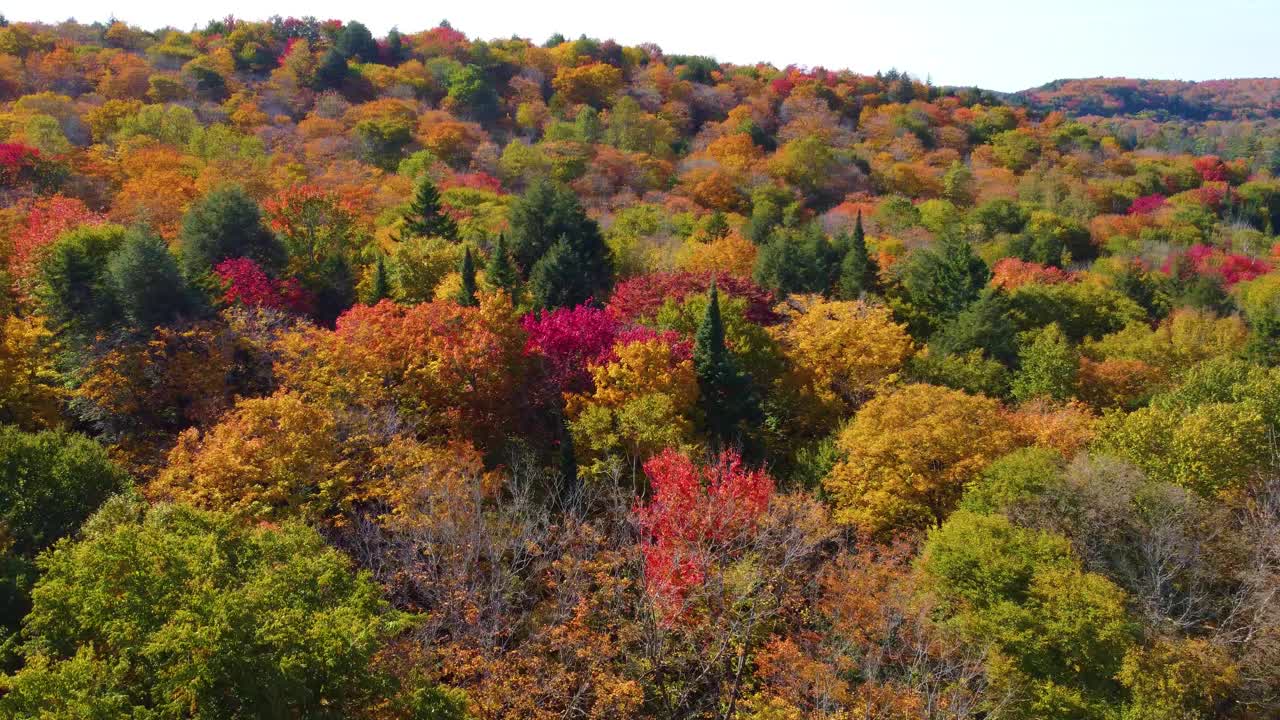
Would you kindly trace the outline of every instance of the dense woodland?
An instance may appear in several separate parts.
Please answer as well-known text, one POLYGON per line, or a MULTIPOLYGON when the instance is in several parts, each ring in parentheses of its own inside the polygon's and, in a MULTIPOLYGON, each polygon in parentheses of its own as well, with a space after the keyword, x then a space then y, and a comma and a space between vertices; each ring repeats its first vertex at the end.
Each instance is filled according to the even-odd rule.
POLYGON ((1168 720, 1280 717, 1280 136, 1273 80, 1199 85, 1074 80, 1014 96, 935 86, 904 74, 745 66, 592 39, 474 40, 448 25, 376 38, 360 22, 226 19, 189 32, 112 23, 47 25, 0 21, 0 719, 302 718, 823 720, 953 718, 1168 720))

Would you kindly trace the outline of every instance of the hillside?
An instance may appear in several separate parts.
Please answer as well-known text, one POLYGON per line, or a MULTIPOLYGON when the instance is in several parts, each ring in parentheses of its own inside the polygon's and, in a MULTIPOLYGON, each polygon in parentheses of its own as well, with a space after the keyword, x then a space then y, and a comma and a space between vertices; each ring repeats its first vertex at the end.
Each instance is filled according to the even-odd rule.
POLYGON ((1013 94, 1013 101, 1041 112, 1060 111, 1075 115, 1095 115, 1109 117, 1148 114, 1160 120, 1178 119, 1194 121, 1262 119, 1280 117, 1280 79, 1272 78, 1219 80, 1195 82, 1117 78, 1056 80, 1043 86, 1013 94))
POLYGON ((0 718, 427 720, 1246 720, 1280 717, 1280 149, 1273 80, 1193 84, 1112 80, 1060 82, 1016 97, 933 85, 897 72, 733 64, 600 38, 479 39, 447 24, 375 35, 360 21, 226 18, 187 31, 105 23, 0 23, 0 718))

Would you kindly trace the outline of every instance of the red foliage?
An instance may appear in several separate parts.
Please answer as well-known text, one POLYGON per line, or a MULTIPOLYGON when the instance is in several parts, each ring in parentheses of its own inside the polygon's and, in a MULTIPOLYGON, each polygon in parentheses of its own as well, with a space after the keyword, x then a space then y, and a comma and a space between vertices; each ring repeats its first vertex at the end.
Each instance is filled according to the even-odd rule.
POLYGON ((456 173, 444 180, 440 186, 441 191, 459 187, 486 191, 498 194, 502 194, 501 181, 497 178, 485 172, 473 172, 469 173, 456 173))
MULTIPOLYGON (((672 359, 676 362, 681 362, 692 358, 693 343, 673 330, 659 331, 647 326, 636 326, 617 333, 617 339, 612 348, 614 350, 638 342, 660 339, 670 346, 672 359)), ((612 360, 617 357, 615 352, 611 352, 607 359, 612 360)))
POLYGON ((0 187, 16 185, 24 179, 35 166, 40 154, 38 149, 19 143, 0 143, 0 187))
POLYGON ((308 312, 311 304, 309 295, 294 278, 278 281, 271 279, 253 260, 246 258, 227 259, 213 269, 225 286, 223 301, 229 304, 239 303, 251 307, 259 307, 304 313, 308 312))
POLYGON ((642 543, 646 575, 650 589, 658 599, 673 606, 676 615, 688 592, 702 582, 708 569, 718 556, 732 551, 742 538, 753 531, 759 518, 767 509, 774 490, 774 481, 764 470, 746 470, 737 451, 725 450, 710 466, 697 465, 687 456, 669 448, 643 464, 652 489, 648 503, 636 506, 636 521, 645 537, 642 543))
POLYGON ((1075 273, 1057 268, 1015 258, 1004 258, 997 262, 992 270, 991 284, 996 287, 1012 290, 1027 284, 1057 284, 1076 281, 1077 277, 1075 273))
MULTIPOLYGON (((615 288, 606 309, 620 321, 636 322, 653 319, 668 297, 680 302, 695 294, 708 292, 712 277, 712 273, 655 273, 634 278, 621 283, 615 288)), ((734 276, 722 275, 715 280, 721 294, 742 298, 747 301, 746 318, 759 325, 774 325, 782 320, 772 309, 774 299, 771 293, 746 279, 734 276)))
POLYGON ((549 380, 560 393, 589 391, 592 384, 588 364, 601 362, 609 357, 619 333, 618 321, 604 310, 585 305, 572 308, 558 308, 552 311, 530 313, 523 318, 521 324, 527 335, 526 352, 540 354, 545 360, 549 380))
POLYGON ((1127 211, 1131 215, 1148 215, 1155 212, 1165 205, 1166 199, 1163 195, 1156 194, 1136 198, 1127 211))
POLYGON ((1194 162, 1194 167, 1197 172, 1205 182, 1219 182, 1227 180, 1227 171, 1220 158, 1216 156, 1207 156, 1198 158, 1194 162))
POLYGON ((1236 253, 1225 253, 1219 249, 1198 243, 1189 248, 1184 253, 1172 255, 1162 266, 1162 271, 1167 274, 1177 273, 1184 278, 1194 275, 1220 277, 1225 286, 1229 287, 1240 282, 1251 280, 1270 271, 1273 267, 1268 261, 1236 253))
POLYGON ((36 199, 29 208, 25 224, 14 233, 12 255, 10 259, 10 272, 17 278, 26 277, 34 269, 42 250, 50 245, 62 233, 82 225, 97 225, 106 221, 103 216, 88 209, 81 200, 58 195, 36 199))

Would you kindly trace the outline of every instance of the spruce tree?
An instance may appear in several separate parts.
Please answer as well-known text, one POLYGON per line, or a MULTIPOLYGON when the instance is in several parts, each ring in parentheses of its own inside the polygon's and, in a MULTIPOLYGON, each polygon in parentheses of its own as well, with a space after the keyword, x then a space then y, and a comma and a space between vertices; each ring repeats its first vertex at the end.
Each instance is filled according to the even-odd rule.
POLYGON ((384 299, 388 299, 391 295, 391 291, 389 279, 383 255, 380 252, 377 257, 374 272, 374 276, 366 300, 366 304, 370 305, 374 305, 384 299))
POLYGON ((514 302, 519 294, 520 276, 511 259, 504 235, 500 233, 485 268, 485 274, 486 282, 491 289, 506 291, 514 302))
POLYGON ((479 305, 476 295, 477 288, 476 283, 476 272, 469 245, 465 249, 460 269, 461 283, 456 299, 459 305, 466 307, 474 307, 479 305))
POLYGON ((580 304, 593 298, 602 299, 607 295, 613 280, 612 258, 597 223, 588 217, 574 193, 566 187, 538 181, 512 207, 510 212, 511 256, 528 279, 530 288, 544 308, 580 304), (549 285, 552 281, 559 283, 555 288, 549 285))
POLYGON ((859 211, 853 234, 845 239, 844 257, 841 262, 837 291, 840 296, 847 299, 855 299, 866 293, 875 293, 878 289, 878 269, 874 260, 870 257, 866 244, 861 212, 859 211))
POLYGON ((411 203, 409 210, 404 217, 402 234, 410 236, 425 237, 439 237, 456 241, 457 233, 456 223, 444 213, 441 207, 439 192, 429 178, 424 177, 418 184, 414 199, 411 203))
POLYGON ((749 378, 739 367, 726 345, 723 321, 718 300, 718 293, 714 280, 710 288, 706 312, 696 334, 693 357, 708 434, 716 442, 725 445, 741 438, 743 424, 754 419, 759 412, 749 378))

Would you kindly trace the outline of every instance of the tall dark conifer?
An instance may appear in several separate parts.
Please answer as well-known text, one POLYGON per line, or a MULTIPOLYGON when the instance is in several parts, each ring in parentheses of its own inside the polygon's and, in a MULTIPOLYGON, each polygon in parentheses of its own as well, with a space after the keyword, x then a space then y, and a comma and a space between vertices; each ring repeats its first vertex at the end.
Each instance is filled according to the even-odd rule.
POLYGON ((451 240, 457 240, 457 227, 455 222, 444 213, 441 207, 439 192, 429 178, 424 177, 417 186, 415 196, 405 217, 402 233, 409 236, 426 237, 439 237, 451 240))
POLYGON ((723 321, 718 300, 718 291, 713 280, 710 288, 706 312, 696 334, 693 358, 708 435, 720 445, 728 444, 742 439, 744 423, 752 421, 759 412, 749 377, 739 367, 726 345, 723 321))
POLYGON ((477 290, 475 265, 468 245, 465 249, 460 269, 461 283, 457 297, 458 304, 467 307, 474 307, 479 304, 476 295, 477 290))

